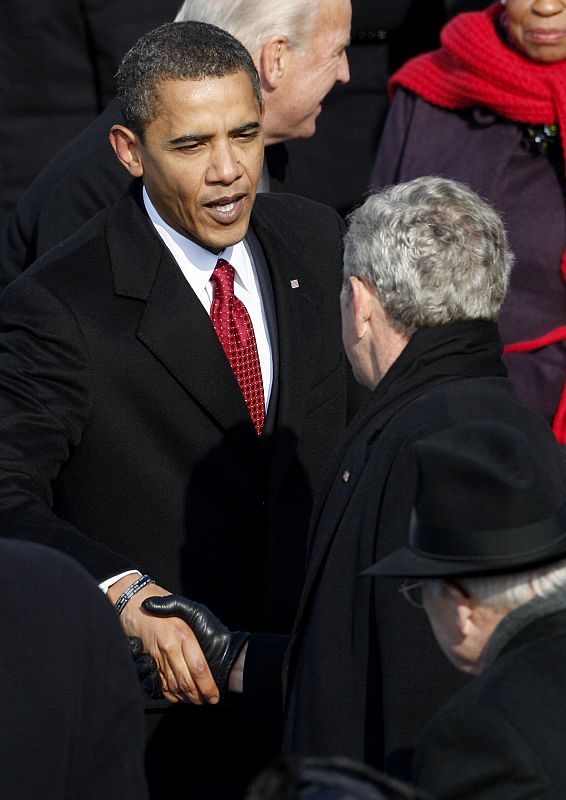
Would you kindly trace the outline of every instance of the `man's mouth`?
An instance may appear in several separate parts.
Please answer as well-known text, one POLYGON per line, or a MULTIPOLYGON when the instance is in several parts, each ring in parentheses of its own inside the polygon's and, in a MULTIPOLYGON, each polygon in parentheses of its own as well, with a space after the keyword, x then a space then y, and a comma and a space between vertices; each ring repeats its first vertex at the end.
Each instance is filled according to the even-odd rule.
POLYGON ((231 195, 233 196, 219 198, 215 200, 205 204, 205 208, 207 208, 211 216, 218 222, 222 224, 231 224, 239 219, 244 207, 245 194, 231 195))

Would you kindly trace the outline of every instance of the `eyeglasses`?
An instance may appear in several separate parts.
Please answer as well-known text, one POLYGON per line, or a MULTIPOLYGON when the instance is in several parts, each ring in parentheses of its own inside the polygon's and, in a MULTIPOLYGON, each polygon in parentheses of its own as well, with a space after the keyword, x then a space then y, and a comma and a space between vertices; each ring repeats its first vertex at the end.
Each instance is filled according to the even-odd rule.
POLYGON ((398 590, 403 596, 407 602, 414 607, 422 609, 424 608, 422 593, 423 581, 411 582, 407 579, 405 579, 398 590))

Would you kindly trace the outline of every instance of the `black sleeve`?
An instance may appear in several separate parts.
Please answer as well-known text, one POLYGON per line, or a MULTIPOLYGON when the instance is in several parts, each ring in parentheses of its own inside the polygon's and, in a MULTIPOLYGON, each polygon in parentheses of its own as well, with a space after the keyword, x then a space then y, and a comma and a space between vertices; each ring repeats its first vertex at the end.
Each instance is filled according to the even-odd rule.
POLYGON ((68 307, 40 283, 25 277, 13 283, 0 298, 0 524, 2 536, 33 540, 63 551, 80 562, 100 580, 134 567, 130 562, 80 533, 76 528, 52 513, 52 484, 73 448, 79 444, 94 401, 88 353, 78 321, 68 307))
POLYGON ((249 641, 244 672, 244 685, 243 702, 245 731, 248 738, 262 754, 266 762, 279 754, 281 743, 283 702, 282 697, 282 671, 284 656, 289 640, 289 636, 257 633, 252 635, 249 641))

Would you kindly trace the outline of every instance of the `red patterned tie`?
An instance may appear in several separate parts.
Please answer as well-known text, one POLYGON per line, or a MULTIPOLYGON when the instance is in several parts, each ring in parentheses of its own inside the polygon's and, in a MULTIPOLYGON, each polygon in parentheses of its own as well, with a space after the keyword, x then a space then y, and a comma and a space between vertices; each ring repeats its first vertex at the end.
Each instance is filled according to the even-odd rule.
POLYGON ((211 278, 213 289, 213 299, 210 314, 213 325, 240 387, 258 435, 262 434, 265 416, 264 392, 260 365, 255 337, 251 320, 245 305, 234 295, 234 267, 223 259, 219 259, 211 278))

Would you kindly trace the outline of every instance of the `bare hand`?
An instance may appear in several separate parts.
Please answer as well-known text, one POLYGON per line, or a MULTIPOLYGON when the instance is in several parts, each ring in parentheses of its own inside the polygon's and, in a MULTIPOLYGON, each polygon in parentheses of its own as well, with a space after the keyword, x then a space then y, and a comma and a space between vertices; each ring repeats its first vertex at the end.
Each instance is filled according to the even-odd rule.
MULTIPOLYGON (((181 701, 199 705, 205 703, 218 704, 220 695, 198 642, 190 627, 177 617, 159 618, 149 614, 140 605, 146 597, 170 595, 170 592, 154 584, 149 584, 132 597, 125 607, 120 617, 123 628, 128 636, 136 636, 142 639, 144 650, 154 657, 157 664, 163 686, 163 694, 166 699, 174 703, 181 701)), ((137 579, 135 575, 127 575, 108 589, 108 598, 114 603, 122 592, 137 579)))

